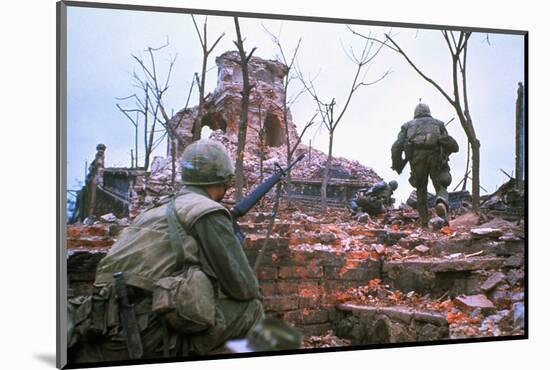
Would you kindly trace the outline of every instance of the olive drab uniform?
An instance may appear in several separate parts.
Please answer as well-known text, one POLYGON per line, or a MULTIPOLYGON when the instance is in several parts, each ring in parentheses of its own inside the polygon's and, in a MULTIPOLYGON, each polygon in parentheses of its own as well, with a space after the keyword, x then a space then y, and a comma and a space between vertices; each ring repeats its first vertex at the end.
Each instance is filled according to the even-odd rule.
POLYGON ((360 189, 356 197, 351 202, 351 207, 353 211, 360 211, 368 213, 370 215, 375 215, 386 212, 388 207, 392 205, 392 195, 395 189, 397 189, 398 185, 396 181, 393 180, 388 183, 381 181, 373 185, 372 187, 364 189, 360 189))
POLYGON ((392 168, 400 174, 408 161, 410 165, 411 171, 409 182, 417 191, 417 207, 422 225, 426 226, 428 222, 427 193, 428 179, 431 179, 436 192, 436 203, 443 203, 448 212, 448 195, 447 188, 452 180, 448 163, 448 156, 452 153, 458 152, 458 143, 448 134, 443 122, 432 117, 428 105, 420 103, 415 110, 414 119, 403 124, 396 140, 392 147, 392 168), (401 156, 405 152, 405 159, 401 156))
MULTIPOLYGON (((105 257, 98 264, 93 295, 69 305, 69 309, 75 311, 71 323, 76 340, 69 339, 69 363, 78 363, 128 360, 131 346, 121 318, 121 308, 113 288, 113 273, 123 272, 129 301, 135 314, 142 350, 141 360, 193 354, 205 354, 233 338, 245 337, 252 328, 264 318, 258 282, 240 244, 234 235, 229 212, 210 197, 205 188, 200 185, 200 181, 223 183, 225 174, 219 169, 225 166, 222 159, 217 161, 223 165, 211 169, 219 178, 215 180, 199 176, 190 180, 183 169, 184 188, 173 197, 167 197, 138 216, 130 226, 125 229, 105 257)), ((206 149, 208 153, 216 153, 216 145, 199 141, 185 149, 206 149)), ((193 167, 198 165, 197 155, 193 155, 193 167)), ((216 163, 215 157, 209 164, 216 163)))

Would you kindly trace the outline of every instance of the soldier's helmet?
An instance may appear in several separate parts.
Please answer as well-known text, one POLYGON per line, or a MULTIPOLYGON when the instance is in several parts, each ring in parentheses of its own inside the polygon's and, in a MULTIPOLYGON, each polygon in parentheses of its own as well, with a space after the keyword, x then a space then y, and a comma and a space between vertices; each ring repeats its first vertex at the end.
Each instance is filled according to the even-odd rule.
POLYGON ((416 118, 424 116, 431 116, 431 114, 430 109, 428 105, 423 103, 419 103, 415 108, 414 113, 414 118, 416 118))
POLYGON ((211 140, 204 139, 194 142, 185 148, 180 161, 183 184, 188 185, 197 185, 201 186, 226 183, 232 179, 234 175, 234 166, 225 148, 221 143, 211 140))
POLYGON ((398 182, 395 180, 393 180, 388 183, 389 186, 392 190, 393 191, 397 189, 398 187, 398 182))

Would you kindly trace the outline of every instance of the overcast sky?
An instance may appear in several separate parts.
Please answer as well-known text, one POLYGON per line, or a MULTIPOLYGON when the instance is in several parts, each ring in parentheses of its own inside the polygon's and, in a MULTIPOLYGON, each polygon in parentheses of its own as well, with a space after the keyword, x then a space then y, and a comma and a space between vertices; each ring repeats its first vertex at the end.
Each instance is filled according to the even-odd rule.
MULTIPOLYGON (((171 56, 177 56, 166 100, 167 109, 177 111, 184 106, 193 74, 200 71, 202 56, 198 39, 189 14, 180 14, 68 7, 68 144, 68 188, 74 189, 78 180, 83 180, 86 162, 93 160, 97 143, 107 145, 106 166, 130 166, 130 150, 134 145, 134 128, 115 106, 117 98, 137 92, 132 85, 132 72, 138 69, 130 54, 145 55, 146 46, 162 46, 168 37, 170 45, 157 55, 157 66, 164 71, 171 56)), ((438 91, 418 76, 398 54, 385 48, 369 66, 365 81, 374 81, 388 70, 393 72, 379 83, 358 90, 335 134, 334 155, 355 159, 372 168, 386 180, 397 179, 400 185, 397 194, 398 200, 404 200, 412 189, 408 183, 409 166, 399 176, 391 170, 390 148, 402 124, 411 119, 414 108, 420 98, 431 107, 433 116, 446 122, 455 116, 450 106, 438 91)), ((524 37, 519 35, 488 34, 475 32, 470 39, 468 53, 468 89, 471 114, 481 146, 481 185, 491 192, 508 179, 499 169, 512 173, 514 168, 516 84, 524 79, 524 37)), ((276 57, 277 49, 263 29, 262 24, 280 37, 286 52, 290 54, 300 38, 299 63, 304 74, 315 76, 315 85, 323 100, 337 99, 337 112, 342 106, 352 81, 355 67, 342 49, 351 47, 358 53, 364 41, 350 32, 343 24, 240 18, 241 32, 246 39, 245 48, 257 47, 256 56, 271 59, 276 57)), ((440 84, 451 95, 451 62, 448 50, 440 31, 397 28, 391 30, 395 39, 425 73, 440 84)), ((208 31, 210 45, 222 32, 226 34, 211 56, 208 67, 215 67, 214 57, 234 48, 233 41, 236 37, 232 18, 208 16, 208 31)), ((451 156, 452 190, 463 176, 466 162, 466 137, 456 117, 448 127, 449 132, 460 143, 460 152, 451 156)), ((299 129, 308 121, 315 111, 315 106, 309 95, 303 95, 292 108, 293 118, 299 129)), ((310 130, 303 141, 307 144, 311 140, 313 146, 324 151, 328 150, 328 134, 322 130, 310 130)), ((354 26, 357 31, 382 37, 390 27, 354 26)), ((217 69, 211 68, 207 76, 207 92, 215 89, 217 69)), ((301 89, 300 83, 296 80, 291 87, 292 92, 301 89)), ((165 155, 163 145, 156 154, 165 155)), ((197 20, 202 25, 204 17, 198 15, 197 20)), ((196 104, 196 94, 190 105, 196 104)))

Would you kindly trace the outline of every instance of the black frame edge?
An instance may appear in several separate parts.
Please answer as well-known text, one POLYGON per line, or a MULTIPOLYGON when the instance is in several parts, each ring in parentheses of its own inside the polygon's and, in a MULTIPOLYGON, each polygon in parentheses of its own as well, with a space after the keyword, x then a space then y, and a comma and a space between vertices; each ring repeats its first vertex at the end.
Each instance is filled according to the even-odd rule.
POLYGON ((67 70, 67 5, 61 1, 56 3, 56 134, 56 173, 57 177, 56 190, 56 201, 57 205, 56 220, 56 320, 56 367, 61 369, 67 365, 67 283, 65 226, 66 222, 66 140, 67 70))

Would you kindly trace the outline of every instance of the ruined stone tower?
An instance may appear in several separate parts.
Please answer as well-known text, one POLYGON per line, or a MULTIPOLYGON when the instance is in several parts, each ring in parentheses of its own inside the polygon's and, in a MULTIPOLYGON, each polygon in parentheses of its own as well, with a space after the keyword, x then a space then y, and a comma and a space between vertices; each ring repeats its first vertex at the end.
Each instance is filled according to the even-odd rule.
MULTIPOLYGON (((286 141, 287 134, 284 124, 284 89, 283 80, 288 71, 282 63, 272 60, 265 60, 258 57, 252 57, 248 64, 251 89, 248 119, 247 144, 248 150, 253 150, 260 145, 259 131, 263 128, 263 141, 265 146, 274 148, 282 146, 286 141)), ((239 56, 236 51, 229 51, 215 58, 218 69, 218 79, 216 89, 206 96, 204 112, 201 121, 201 127, 207 126, 213 130, 221 130, 230 141, 236 144, 241 107, 242 75, 239 56)), ((180 111, 171 119, 170 123, 187 144, 191 142, 192 137, 193 121, 198 112, 198 106, 180 111)), ((287 120, 289 124, 288 133, 291 144, 295 143, 298 136, 289 110, 287 120)), ((181 155, 184 148, 177 147, 177 156, 181 155)))

